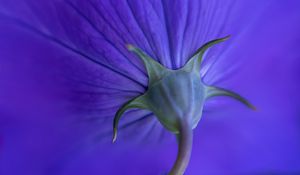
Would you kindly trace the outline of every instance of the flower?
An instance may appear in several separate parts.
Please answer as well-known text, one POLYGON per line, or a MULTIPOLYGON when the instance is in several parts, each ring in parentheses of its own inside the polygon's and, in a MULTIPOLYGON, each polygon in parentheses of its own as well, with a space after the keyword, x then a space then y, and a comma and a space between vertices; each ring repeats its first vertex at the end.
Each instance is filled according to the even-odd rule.
POLYGON ((289 99, 291 95, 297 97, 298 77, 294 75, 299 69, 297 37, 299 39, 299 14, 297 10, 299 3, 291 1, 287 2, 269 1, 263 2, 199 1, 103 1, 57 1, 42 2, 31 0, 17 2, 1 1, 1 39, 0 48, 2 71, 1 112, 2 147, 1 168, 4 174, 90 174, 102 172, 109 174, 159 174, 169 170, 174 160, 176 149, 174 140, 160 145, 145 146, 148 140, 152 142, 162 132, 166 138, 173 137, 159 125, 153 114, 147 111, 135 110, 128 112, 121 122, 125 127, 120 133, 119 140, 116 145, 98 144, 100 139, 110 139, 114 114, 124 102, 144 93, 147 87, 147 75, 142 62, 125 48, 128 43, 135 45, 169 69, 177 69, 183 66, 191 54, 208 41, 230 34, 232 38, 225 43, 209 50, 205 56, 201 74, 206 83, 234 90, 249 98, 259 108, 257 112, 248 111, 238 104, 224 99, 216 99, 206 106, 203 118, 196 130, 191 162, 187 174, 203 174, 262 173, 273 171, 287 173, 298 171, 299 158, 299 126, 296 121, 298 101, 289 99), (142 137, 140 145, 134 146, 132 138, 144 136, 149 137, 147 141, 142 137))

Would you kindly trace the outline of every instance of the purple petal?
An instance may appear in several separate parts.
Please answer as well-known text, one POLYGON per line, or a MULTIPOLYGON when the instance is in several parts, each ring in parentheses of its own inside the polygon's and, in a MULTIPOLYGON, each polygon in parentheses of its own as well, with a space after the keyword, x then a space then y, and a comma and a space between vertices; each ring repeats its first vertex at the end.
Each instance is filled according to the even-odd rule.
MULTIPOLYGON (((145 111, 132 111, 127 113, 122 121, 124 127, 120 134, 120 142, 115 145, 98 145, 99 140, 106 140, 100 133, 108 134, 114 114, 121 104, 144 91, 147 83, 147 78, 141 62, 126 50, 125 45, 131 43, 141 48, 165 66, 176 69, 182 66, 193 52, 207 41, 230 34, 233 36, 231 41, 210 50, 206 55, 202 71, 205 81, 235 90, 247 97, 258 107, 259 112, 249 112, 240 105, 224 99, 217 99, 210 102, 218 105, 208 105, 208 110, 195 133, 194 153, 187 174, 215 174, 268 173, 273 171, 280 173, 291 173, 299 171, 299 149, 300 144, 298 111, 299 68, 300 64, 298 48, 300 23, 299 3, 291 1, 286 2, 272 1, 267 2, 195 1, 116 1, 8 1, 2 0, 0 8, 0 56, 1 87, 0 96, 1 131, 0 138, 0 174, 100 174, 158 174, 166 172, 173 162, 176 152, 175 141, 153 147, 152 137, 160 137, 162 128, 152 115, 145 111), (124 140, 149 136, 149 142, 133 146, 124 140)), ((173 137, 168 133, 164 133, 168 137, 173 137)))

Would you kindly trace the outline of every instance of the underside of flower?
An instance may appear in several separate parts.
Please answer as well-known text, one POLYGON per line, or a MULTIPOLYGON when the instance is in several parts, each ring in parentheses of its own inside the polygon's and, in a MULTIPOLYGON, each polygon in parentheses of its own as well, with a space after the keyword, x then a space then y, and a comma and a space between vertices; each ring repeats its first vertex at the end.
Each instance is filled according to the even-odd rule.
POLYGON ((187 167, 190 158, 192 146, 193 130, 197 125, 200 120, 202 115, 202 111, 205 101, 210 98, 216 96, 229 96, 243 103, 252 109, 256 109, 248 101, 239 95, 231 91, 221 88, 207 85, 202 82, 200 74, 200 67, 205 51, 213 45, 227 40, 229 36, 219 39, 213 40, 205 44, 197 50, 183 67, 177 70, 171 70, 164 67, 138 48, 131 45, 126 46, 128 49, 133 52, 142 60, 147 71, 149 80, 147 91, 142 95, 135 97, 124 104, 117 112, 114 119, 113 128, 113 142, 115 142, 117 137, 117 129, 120 118, 125 111, 131 108, 145 109, 153 112, 162 125, 177 136, 179 147, 176 161, 170 172, 171 175, 182 175, 187 167))

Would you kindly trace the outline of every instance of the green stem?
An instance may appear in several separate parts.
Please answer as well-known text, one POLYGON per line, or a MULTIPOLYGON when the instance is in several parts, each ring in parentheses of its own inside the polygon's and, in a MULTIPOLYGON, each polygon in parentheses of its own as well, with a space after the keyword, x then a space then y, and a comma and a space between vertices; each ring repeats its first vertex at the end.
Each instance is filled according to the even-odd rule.
POLYGON ((169 174, 170 175, 183 175, 188 165, 190 159, 192 147, 193 137, 193 133, 192 128, 187 122, 187 121, 182 120, 180 123, 180 132, 178 135, 178 150, 177 157, 176 161, 171 170, 169 174))

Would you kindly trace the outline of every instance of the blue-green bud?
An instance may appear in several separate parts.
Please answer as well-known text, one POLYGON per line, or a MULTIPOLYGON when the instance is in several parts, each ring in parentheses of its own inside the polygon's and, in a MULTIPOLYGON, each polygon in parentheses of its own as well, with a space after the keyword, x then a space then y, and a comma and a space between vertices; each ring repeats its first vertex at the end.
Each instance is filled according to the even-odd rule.
POLYGON ((219 43, 228 39, 230 37, 225 37, 223 38, 214 40, 207 43, 198 49, 184 66, 177 70, 171 70, 166 68, 154 60, 141 50, 131 45, 127 46, 129 50, 135 53, 143 62, 147 71, 149 80, 147 91, 142 95, 134 98, 123 105, 117 112, 114 119, 113 127, 114 133, 113 138, 113 142, 115 142, 117 135, 117 127, 121 116, 127 109, 134 108, 146 109, 152 111, 163 126, 168 130, 177 135, 179 142, 179 149, 176 162, 169 174, 183 174, 189 161, 191 151, 192 139, 192 131, 197 125, 201 118, 204 104, 206 99, 216 96, 229 96, 240 101, 249 107, 255 109, 248 101, 239 95, 231 91, 216 87, 206 85, 202 82, 200 74, 200 67, 203 55, 208 48, 215 44, 219 43))

